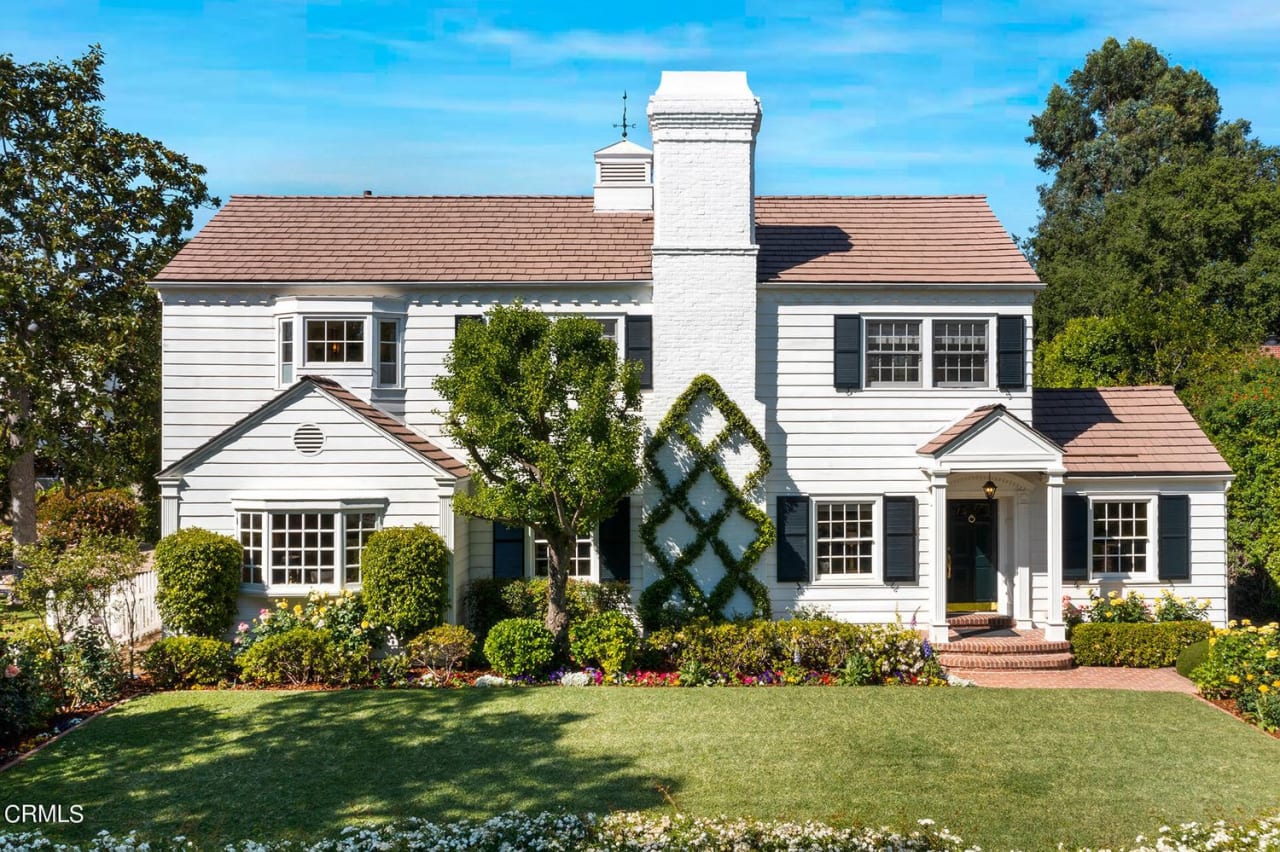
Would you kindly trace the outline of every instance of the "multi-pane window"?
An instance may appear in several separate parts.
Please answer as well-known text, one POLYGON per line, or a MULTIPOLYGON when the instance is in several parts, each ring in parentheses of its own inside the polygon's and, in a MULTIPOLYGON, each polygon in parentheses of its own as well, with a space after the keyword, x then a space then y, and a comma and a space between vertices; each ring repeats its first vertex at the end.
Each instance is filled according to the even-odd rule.
POLYGON ((241 582, 246 583, 262 584, 263 580, 262 568, 263 564, 263 525, 264 515, 260 512, 242 512, 238 514, 239 539, 243 549, 242 574, 241 582))
POLYGON ((318 320, 308 319, 306 323, 306 359, 308 363, 364 363, 364 320, 318 320))
POLYGON ((617 320, 614 318, 592 318, 601 326, 602 336, 606 339, 617 342, 617 320))
MULTIPOLYGON (((591 537, 578 538, 570 557, 568 576, 573 577, 591 577, 591 537)), ((545 576, 549 574, 550 560, 550 552, 548 542, 543 539, 534 539, 534 570, 536 575, 545 576)))
POLYGON ((377 322, 378 328, 378 383, 385 386, 396 386, 399 382, 399 337, 398 333, 399 325, 395 320, 381 320, 377 322))
POLYGON ((1147 566, 1148 538, 1148 513, 1149 503, 1145 501, 1094 501, 1093 509, 1092 567, 1095 574, 1146 572, 1147 566))
POLYGON ((987 372, 988 354, 987 335, 988 323, 984 320, 941 321, 936 319, 933 323, 933 382, 938 387, 962 387, 983 386, 987 384, 987 372))
POLYGON ((345 513, 344 518, 345 552, 345 583, 359 583, 361 579, 361 562, 363 551, 369 538, 377 528, 377 515, 373 513, 345 513))
POLYGON ((816 504, 817 526, 816 542, 818 575, 871 575, 874 538, 873 512, 875 504, 869 502, 820 502, 816 504))
POLYGON ((270 575, 272 584, 332 584, 335 578, 336 550, 335 515, 331 513, 271 513, 270 575))
POLYGON ((294 369, 294 320, 290 318, 281 322, 279 330, 280 349, 279 353, 280 363, 280 385, 287 385, 293 383, 294 369))
POLYGON ((920 384, 921 354, 921 323, 917 320, 869 320, 866 324, 866 342, 867 386, 916 385, 920 384))

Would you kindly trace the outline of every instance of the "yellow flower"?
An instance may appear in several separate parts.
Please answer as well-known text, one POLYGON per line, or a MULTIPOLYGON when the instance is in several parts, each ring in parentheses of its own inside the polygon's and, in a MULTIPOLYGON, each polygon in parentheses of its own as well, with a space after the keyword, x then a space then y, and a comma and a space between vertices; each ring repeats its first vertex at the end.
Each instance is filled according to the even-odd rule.
POLYGON ((1233 619, 1227 622, 1227 626, 1229 629, 1237 626, 1237 621, 1233 619))
POLYGON ((366 620, 361 622, 361 628, 366 630, 370 628, 370 623, 366 620))
POLYGON ((1119 597, 1119 592, 1114 589, 1108 592, 1108 598, 1114 598, 1119 597))
POLYGON ((1258 688, 1259 692, 1264 694, 1268 692, 1269 688, 1267 684, 1260 684, 1258 688))
POLYGON ((1272 684, 1273 688, 1280 689, 1280 679, 1276 679, 1272 684))
POLYGON ((1271 649, 1266 652, 1265 658, 1269 660, 1274 659, 1280 656, 1280 650, 1275 649, 1271 649))
POLYGON ((299 604, 295 604, 293 608, 295 615, 301 615, 303 610, 302 606, 299 604))
POLYGON ((1217 641, 1217 636, 1210 636, 1207 643, 1211 646, 1215 645, 1217 641))
POLYGON ((1247 618, 1244 618, 1240 620, 1241 625, 1247 626, 1251 624, 1251 620, 1247 618))
POLYGON ((277 601, 277 608, 282 610, 287 608, 287 602, 282 599, 277 601))
POLYGON ((1235 684, 1240 683, 1240 679, 1238 675, 1233 674, 1227 677, 1228 682, 1235 684))
POLYGON ((1255 678, 1255 676, 1251 673, 1250 673, 1246 675, 1246 680, 1250 682, 1252 682, 1255 678))

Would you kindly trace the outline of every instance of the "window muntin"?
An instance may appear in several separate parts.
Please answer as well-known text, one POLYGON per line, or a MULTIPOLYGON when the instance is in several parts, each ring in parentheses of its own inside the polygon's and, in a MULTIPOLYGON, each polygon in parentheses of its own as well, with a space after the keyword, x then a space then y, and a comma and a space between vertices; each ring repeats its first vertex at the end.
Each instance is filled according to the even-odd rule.
POLYGON ((816 502, 816 563, 818 576, 870 576, 873 572, 874 526, 874 501, 869 501, 816 502))
POLYGON ((1132 501, 1109 500, 1093 502, 1092 554, 1092 569, 1094 574, 1125 574, 1146 572, 1149 546, 1149 502, 1144 500, 1132 501))
POLYGON ((361 561, 363 552, 369 538, 378 528, 378 519, 375 513, 363 512, 361 513, 344 513, 344 522, 345 549, 344 558, 344 579, 347 584, 361 583, 361 561))
POLYGON ((395 386, 399 384, 400 379, 399 375, 400 367, 399 323, 394 320, 379 320, 377 324, 378 330, 378 384, 385 386, 395 386))
MULTIPOLYGON (((592 540, 590 536, 577 539, 575 548, 570 557, 568 576, 586 578, 591 576, 592 548, 592 540)), ((549 543, 544 539, 534 539, 533 552, 534 575, 539 576, 548 576, 550 563, 549 543)))
POLYGON ((939 387, 974 387, 987 385, 988 357, 988 322, 984 320, 934 320, 932 324, 933 330, 933 383, 939 387))
POLYGON ((259 584, 263 583, 263 529, 264 515, 260 512, 239 512, 238 517, 238 526, 239 540, 243 549, 242 572, 241 583, 259 584))
POLYGON ((299 513, 273 512, 271 518, 270 576, 272 584, 302 585, 333 584, 335 579, 335 567, 337 562, 335 524, 335 516, 331 513, 299 513))
POLYGON ((309 319, 305 321, 306 351, 306 362, 311 363, 364 363, 364 319, 329 320, 309 319))
POLYGON ((608 318, 590 317, 601 326, 602 336, 606 339, 618 342, 618 320, 615 318, 608 318))
POLYGON ((866 382, 868 387, 903 386, 916 386, 920 385, 921 359, 921 322, 917 320, 867 320, 866 325, 866 382))
POLYGON ((294 320, 290 318, 281 322, 279 328, 279 339, 280 343, 279 354, 279 377, 281 386, 292 384, 294 376, 294 320))

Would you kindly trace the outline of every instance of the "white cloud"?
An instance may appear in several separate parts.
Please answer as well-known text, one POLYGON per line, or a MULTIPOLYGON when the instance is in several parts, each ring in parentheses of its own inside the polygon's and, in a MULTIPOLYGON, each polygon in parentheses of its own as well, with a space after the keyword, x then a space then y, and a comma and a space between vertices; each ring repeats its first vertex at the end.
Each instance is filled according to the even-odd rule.
POLYGON ((525 62, 550 65, 566 61, 655 62, 683 61, 709 55, 711 50, 707 43, 705 28, 697 24, 665 28, 649 32, 630 32, 610 33, 597 30, 579 29, 544 34, 527 30, 511 29, 483 25, 457 34, 459 41, 476 47, 504 49, 525 62))

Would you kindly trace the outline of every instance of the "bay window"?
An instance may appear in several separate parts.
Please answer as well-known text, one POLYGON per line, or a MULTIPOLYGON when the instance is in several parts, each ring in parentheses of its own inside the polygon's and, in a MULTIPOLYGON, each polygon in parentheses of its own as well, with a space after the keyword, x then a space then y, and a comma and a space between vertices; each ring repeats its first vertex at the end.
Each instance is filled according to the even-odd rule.
POLYGON ((337 587, 360 584, 360 562, 370 535, 380 527, 380 515, 374 512, 308 511, 286 511, 242 511, 238 513, 239 538, 243 551, 242 583, 269 586, 337 587))

